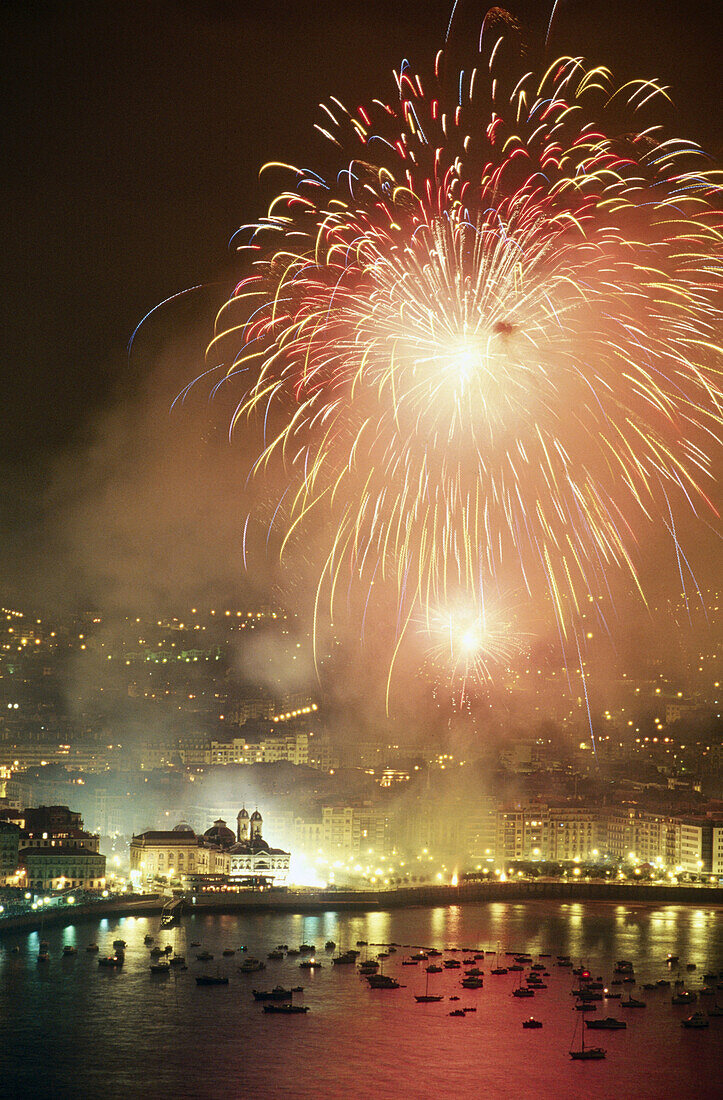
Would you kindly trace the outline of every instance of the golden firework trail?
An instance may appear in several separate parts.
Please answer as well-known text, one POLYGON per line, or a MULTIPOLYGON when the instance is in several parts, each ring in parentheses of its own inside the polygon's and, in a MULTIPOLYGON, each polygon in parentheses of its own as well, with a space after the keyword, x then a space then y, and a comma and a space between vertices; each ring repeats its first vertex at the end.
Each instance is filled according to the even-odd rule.
POLYGON ((247 272, 219 314, 208 360, 243 386, 233 425, 257 424, 260 441, 254 476, 289 486, 273 518, 287 548, 318 515, 328 536, 316 600, 333 606, 340 587, 392 579, 398 588, 400 636, 413 617, 444 606, 460 591, 479 604, 491 585, 523 586, 532 601, 551 598, 563 637, 574 635, 587 594, 603 590, 610 570, 621 570, 635 581, 647 524, 660 522, 673 531, 671 510, 711 511, 711 454, 720 437, 720 190, 700 149, 641 121, 667 91, 642 78, 617 88, 608 70, 562 56, 541 73, 527 72, 512 45, 514 26, 498 16, 483 23, 476 66, 444 79, 442 53, 425 81, 405 64, 396 75, 396 98, 349 110, 334 98, 325 107, 321 132, 339 152, 341 171, 329 181, 309 170, 280 167, 294 178, 240 244, 247 272))

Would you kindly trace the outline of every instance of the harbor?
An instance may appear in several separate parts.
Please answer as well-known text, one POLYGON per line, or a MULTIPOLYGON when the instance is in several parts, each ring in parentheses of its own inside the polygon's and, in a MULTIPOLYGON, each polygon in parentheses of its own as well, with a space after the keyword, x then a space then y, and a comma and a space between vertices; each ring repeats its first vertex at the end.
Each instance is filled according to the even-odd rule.
POLYGON ((400 1075, 418 1097, 449 1095, 473 1086, 496 1097, 554 1094, 562 1098, 586 1095, 713 1097, 723 1023, 723 924, 719 907, 517 899, 508 901, 371 911, 186 911, 168 927, 162 927, 160 913, 141 913, 4 936, 0 946, 0 1004, 11 1021, 6 1045, 23 1097, 78 1096, 64 1053, 71 1043, 84 1051, 85 1088, 110 1097, 144 1095, 130 1071, 134 1059, 151 1060, 155 1086, 183 1097, 196 1096, 204 1059, 212 1058, 218 1069, 208 1096, 247 1095, 260 1088, 266 1097, 320 1095, 397 1097, 400 1075), (27 1052, 46 1031, 56 1059, 44 1077, 27 1052), (584 1050, 604 1050, 604 1056, 579 1055, 584 1050))

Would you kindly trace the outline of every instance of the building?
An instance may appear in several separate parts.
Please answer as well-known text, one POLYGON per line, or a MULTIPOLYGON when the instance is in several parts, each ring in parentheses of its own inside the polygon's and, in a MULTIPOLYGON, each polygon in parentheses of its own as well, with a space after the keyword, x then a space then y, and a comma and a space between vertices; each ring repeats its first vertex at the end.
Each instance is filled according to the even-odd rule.
POLYGON ((550 819, 548 807, 543 805, 532 805, 520 809, 500 810, 497 814, 497 822, 495 851, 497 862, 503 862, 514 860, 535 860, 548 858, 550 819))
POLYGON ((257 809, 250 816, 243 807, 237 817, 237 834, 236 841, 228 850, 230 863, 229 876, 231 882, 242 883, 250 881, 255 884, 261 882, 272 885, 285 885, 288 879, 291 853, 271 847, 262 837, 262 817, 257 809))
POLYGON ((130 876, 137 881, 147 882, 162 878, 170 878, 209 873, 208 851, 204 849, 201 840, 187 824, 180 823, 171 830, 150 830, 133 837, 130 846, 130 876))
POLYGON ((243 807, 237 816, 237 833, 233 832, 220 817, 201 836, 197 835, 189 825, 182 823, 169 831, 150 830, 133 837, 130 846, 130 876, 137 882, 151 882, 158 879, 179 880, 190 888, 209 886, 283 885, 288 881, 290 853, 270 846, 262 836, 263 820, 257 809, 251 816, 243 807))
POLYGON ((19 864, 19 843, 20 829, 18 825, 7 821, 0 821, 0 885, 6 885, 15 880, 19 864))
POLYGON ((376 852, 385 851, 388 825, 386 815, 381 809, 370 802, 366 801, 358 804, 322 806, 321 834, 323 848, 327 854, 355 856, 371 851, 376 852))
POLYGON ((57 845, 53 847, 28 847, 20 849, 18 857, 20 868, 25 870, 25 884, 29 889, 48 890, 61 890, 67 888, 75 888, 91 890, 104 888, 106 860, 105 856, 81 846, 57 845))
POLYGON ((588 861, 596 859, 600 853, 600 831, 597 810, 576 806, 564 806, 549 808, 549 823, 547 853, 546 858, 556 862, 573 861, 588 861))
POLYGON ((711 870, 712 874, 723 878, 723 821, 719 820, 712 823, 711 850, 711 870))

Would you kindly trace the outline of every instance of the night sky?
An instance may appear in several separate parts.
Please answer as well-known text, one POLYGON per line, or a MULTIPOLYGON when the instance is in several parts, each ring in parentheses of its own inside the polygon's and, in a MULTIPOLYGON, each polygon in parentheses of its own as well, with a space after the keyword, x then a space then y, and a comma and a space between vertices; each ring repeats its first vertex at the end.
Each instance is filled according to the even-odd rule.
MULTIPOLYGON (((239 269, 226 244, 237 226, 264 213, 274 181, 258 182, 258 168, 269 159, 323 165, 324 145, 312 129, 319 101, 333 94, 350 104, 393 93, 391 72, 405 56, 424 64, 443 41, 451 0, 344 0, 220 0, 28 3, 8 0, 2 5, 3 261, 0 471, 0 548, 7 595, 51 604, 69 585, 79 599, 94 553, 92 512, 107 527, 104 508, 126 513, 115 549, 139 545, 135 567, 143 570, 144 522, 154 502, 148 486, 167 479, 173 530, 166 533, 167 547, 188 536, 189 517, 176 515, 187 475, 165 443, 177 436, 161 423, 156 444, 152 425, 199 367, 216 308, 224 299, 239 269), (153 316, 140 333, 130 363, 125 350, 129 337, 144 314, 163 299, 197 283, 207 288, 153 316), (113 495, 118 482, 132 489, 116 505, 113 495), (125 453, 141 441, 131 469, 125 453), (80 542, 89 548, 83 563, 76 562, 80 542)), ((656 76, 672 85, 678 109, 676 129, 720 153, 719 3, 562 2, 556 12, 553 51, 582 53, 613 66, 621 76, 656 76)), ((522 0, 508 7, 534 28, 546 25, 551 5, 522 0)), ((239 532, 231 515, 218 536, 227 560, 239 532)), ((217 475, 224 488, 224 511, 233 512, 233 464, 217 475)), ((487 4, 460 3, 459 19, 476 22, 487 4)), ((203 497, 214 477, 215 457, 195 489, 203 497)), ((189 538, 200 546, 215 536, 207 528, 189 538)), ((89 596, 99 599, 104 586, 96 583, 89 596)), ((151 542, 163 541, 157 522, 151 542)))

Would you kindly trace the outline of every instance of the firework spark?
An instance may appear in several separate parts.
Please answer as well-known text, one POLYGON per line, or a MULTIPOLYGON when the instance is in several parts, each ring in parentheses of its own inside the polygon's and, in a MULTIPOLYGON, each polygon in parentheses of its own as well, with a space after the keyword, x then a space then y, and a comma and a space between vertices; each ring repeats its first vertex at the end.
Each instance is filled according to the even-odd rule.
POLYGON ((503 583, 552 600, 563 637, 577 637, 581 607, 590 592, 604 591, 610 570, 622 570, 637 584, 639 545, 648 522, 671 524, 674 509, 710 510, 711 450, 719 441, 721 405, 718 338, 721 236, 716 187, 698 148, 637 122, 666 91, 647 79, 616 88, 608 71, 566 56, 539 74, 524 71, 514 48, 516 29, 498 11, 483 24, 476 67, 456 74, 454 102, 439 57, 428 81, 404 65, 396 76, 397 98, 349 111, 336 99, 324 107, 323 135, 340 151, 342 170, 329 182, 310 170, 292 170, 294 186, 277 197, 240 247, 249 262, 246 275, 219 314, 209 356, 227 378, 247 379, 233 423, 256 422, 263 434, 253 474, 268 479, 277 470, 288 487, 274 514, 286 548, 318 514, 328 536, 317 596, 333 609, 339 588, 391 579, 397 585, 400 638, 415 615, 428 616, 462 590, 472 605, 482 606, 489 587, 503 583))

